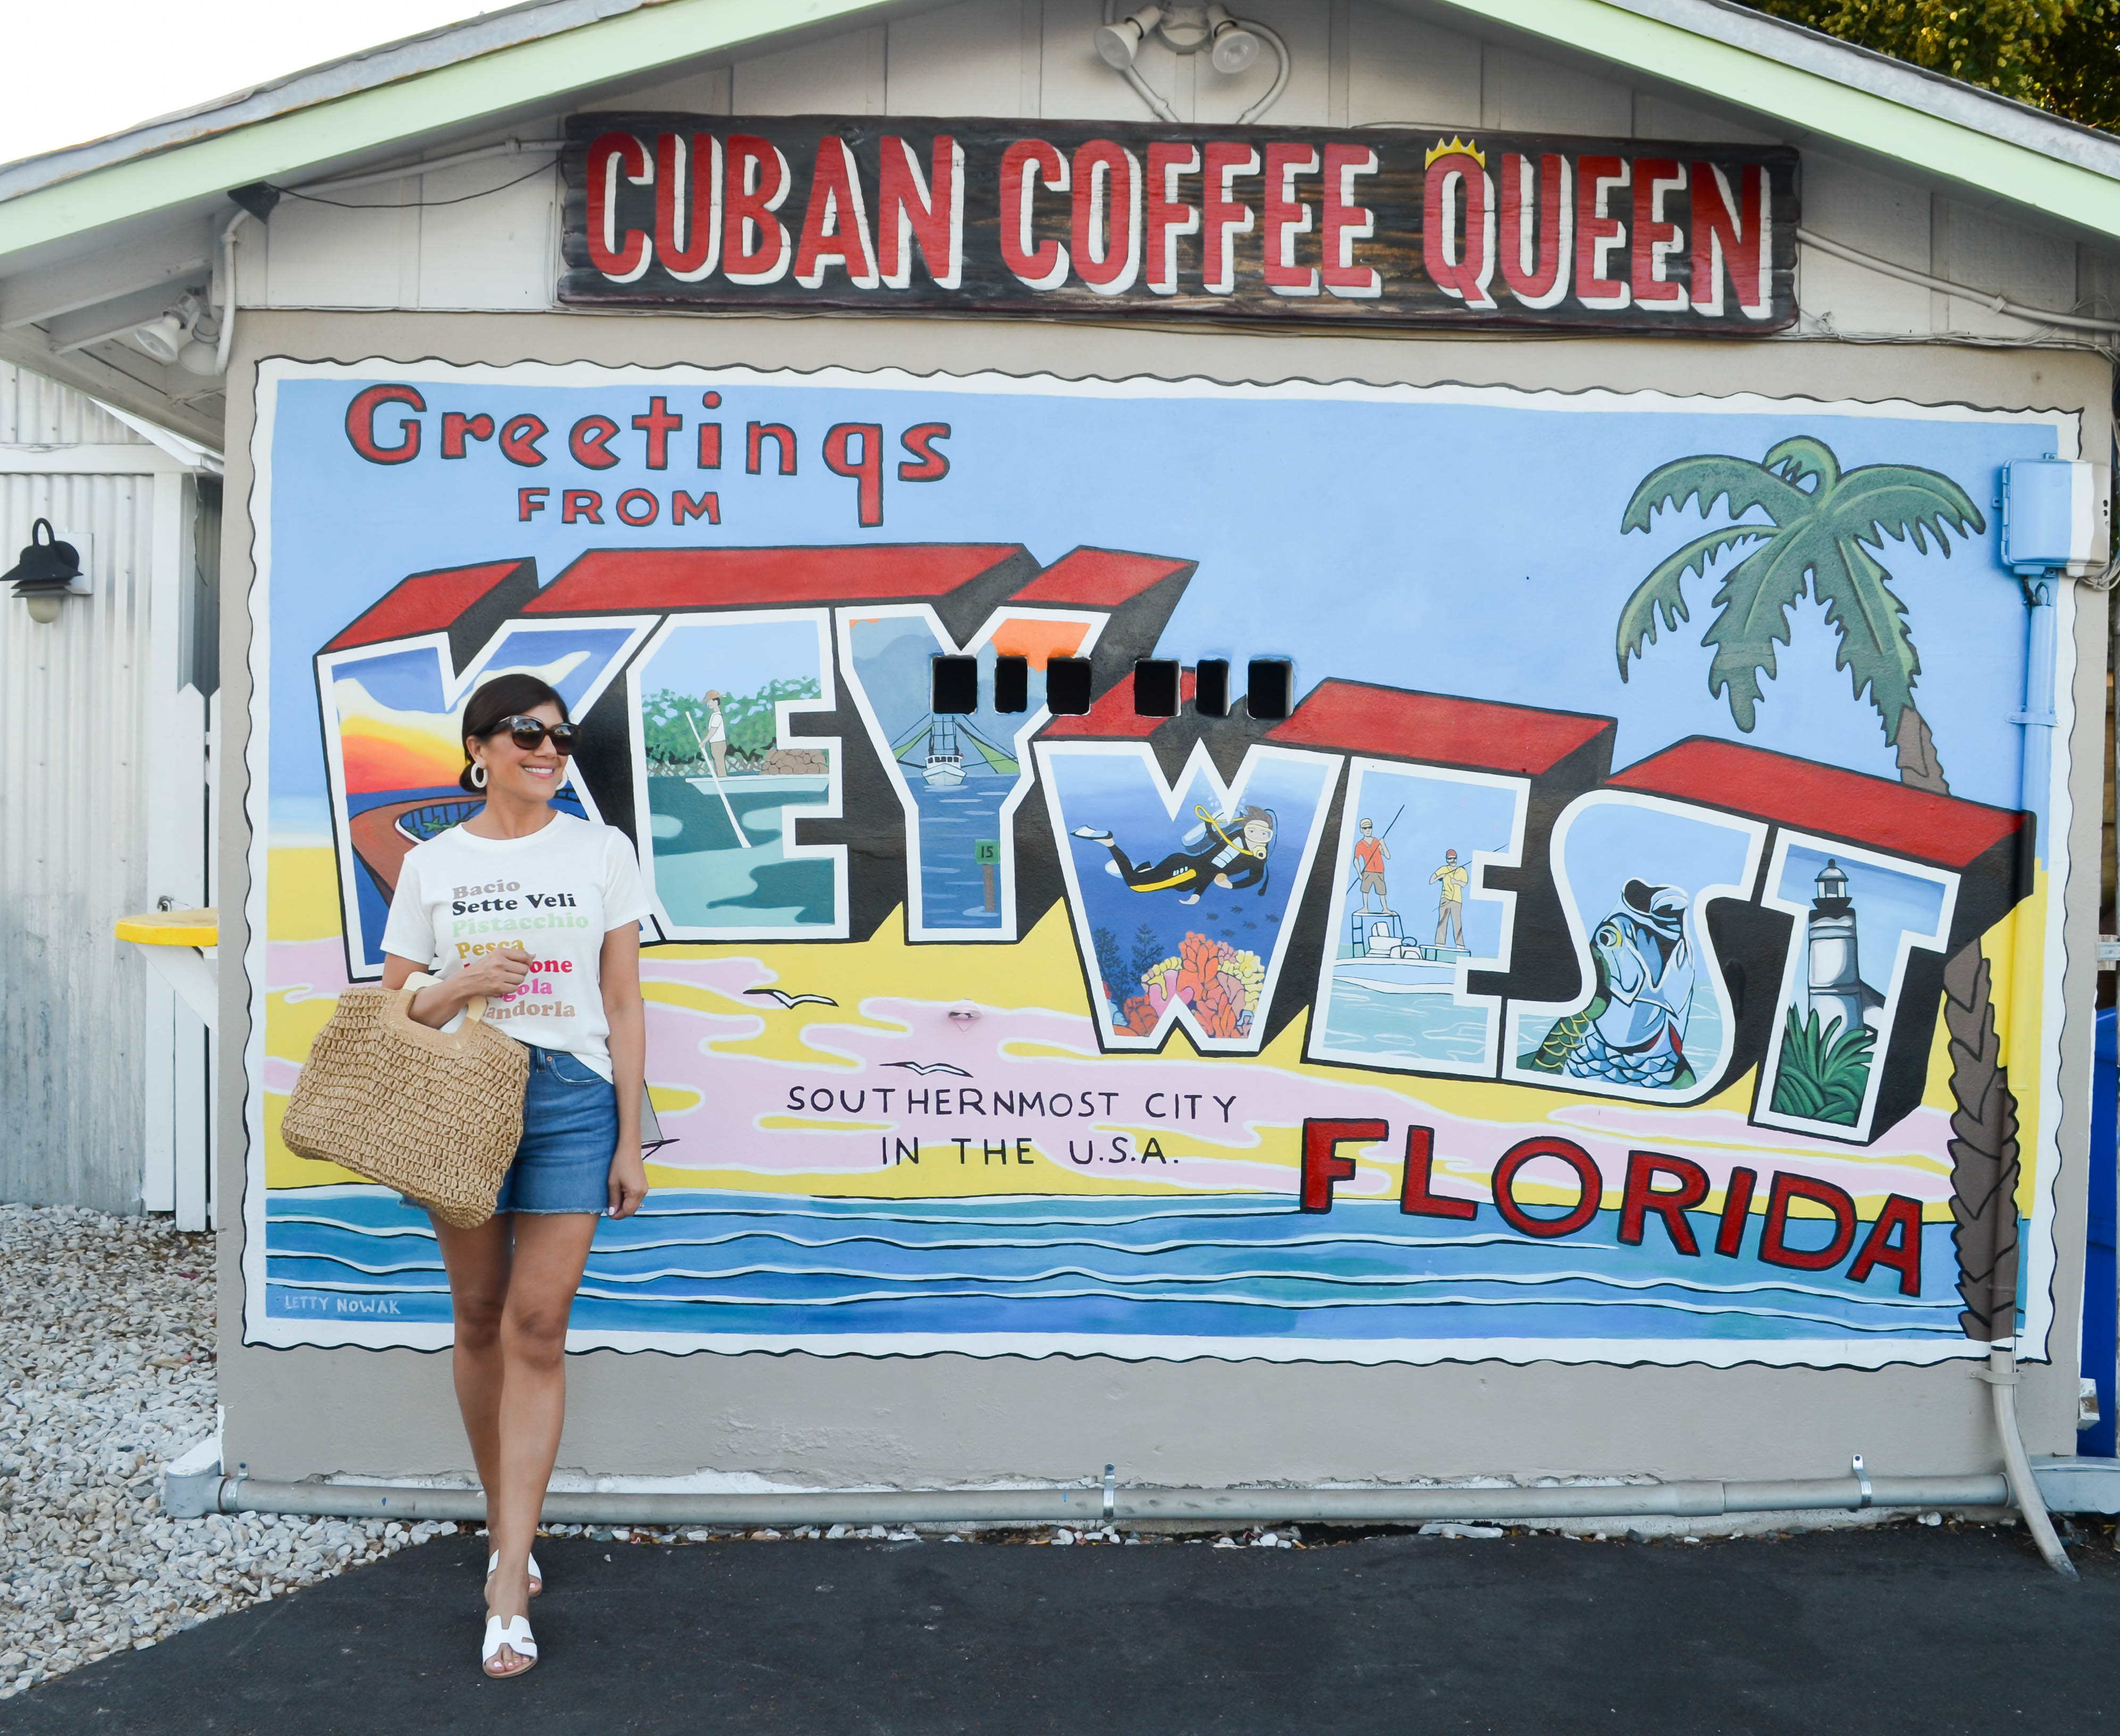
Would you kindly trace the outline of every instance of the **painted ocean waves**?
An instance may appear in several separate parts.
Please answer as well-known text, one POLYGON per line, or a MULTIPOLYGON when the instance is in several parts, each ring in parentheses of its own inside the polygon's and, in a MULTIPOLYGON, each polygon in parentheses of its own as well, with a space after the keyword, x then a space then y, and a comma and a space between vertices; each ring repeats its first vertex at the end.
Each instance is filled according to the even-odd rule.
MULTIPOLYGON (((1959 1338, 1956 1294, 1938 1281, 1914 1299, 1881 1285, 1776 1274, 1756 1264, 1618 1244, 1616 1212, 1569 1240, 1566 1260, 1510 1231, 1489 1206, 1458 1235, 1425 1234, 1392 1204, 1341 1200, 1327 1223, 1258 1194, 1087 1199, 1045 1196, 893 1202, 664 1190, 634 1219, 602 1224, 572 1319, 578 1333, 680 1334, 700 1348, 723 1340, 951 1338, 975 1353, 982 1339, 1104 1336, 1124 1356, 1128 1341, 1192 1338, 1309 1344, 1332 1359, 1333 1341, 1405 1339, 1890 1339, 1946 1343, 1959 1338)), ((272 1198, 267 1310, 273 1316, 446 1324, 447 1287, 425 1215, 379 1188, 335 1186, 272 1198)), ((1940 1280, 1953 1270, 1947 1225, 1927 1226, 1923 1266, 1940 1280)), ((1713 1217, 1695 1214, 1699 1241, 1713 1242, 1713 1217)))

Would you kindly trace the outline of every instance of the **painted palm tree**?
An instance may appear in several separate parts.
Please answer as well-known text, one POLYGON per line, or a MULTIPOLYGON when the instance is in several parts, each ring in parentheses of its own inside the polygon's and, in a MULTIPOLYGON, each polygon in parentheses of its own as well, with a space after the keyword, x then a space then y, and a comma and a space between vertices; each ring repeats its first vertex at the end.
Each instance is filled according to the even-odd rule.
MULTIPOLYGON (((1928 728, 1913 699, 1921 667, 1901 601, 1876 557, 1889 536, 1925 552, 1929 535, 1948 555, 1950 531, 1963 537, 1987 530, 1975 504, 1947 476, 1918 467, 1876 464, 1844 472, 1824 443, 1800 435, 1776 444, 1759 463, 1719 455, 1685 457, 1659 467, 1638 485, 1623 517, 1622 530, 1648 530, 1657 508, 1698 500, 1704 519, 1726 498, 1732 523, 1697 538, 1661 562, 1627 600, 1619 622, 1617 650, 1623 680, 1631 657, 1690 618, 1682 587, 1689 573, 1704 578, 1717 558, 1744 547, 1750 552, 1723 573, 1703 643, 1715 648, 1709 676, 1710 692, 1726 695, 1738 727, 1751 731, 1763 675, 1775 675, 1774 643, 1789 644, 1789 611, 1810 588, 1840 639, 1837 666, 1848 670, 1857 700, 1867 695, 1897 753, 1901 782, 1942 795, 1949 792, 1928 728)), ((1942 1010, 1951 1039, 1953 1209, 1964 1333, 1977 1342, 2008 1336, 2016 1329, 2019 1255, 2017 1106, 1997 1037, 1988 964, 1975 937, 1946 962, 1942 1010)))
POLYGON ((1744 557, 1723 572, 1703 643, 1713 648, 1708 678, 1710 692, 1726 696, 1738 728, 1753 731, 1762 685, 1777 673, 1774 645, 1790 643, 1790 611, 1810 591, 1840 642, 1836 666, 1848 671, 1857 700, 1867 697, 1897 754, 1902 781, 1947 794, 1928 726, 1913 701, 1920 664, 1902 602, 1878 558, 1888 537, 1926 553, 1930 536, 1948 556, 1950 531, 1965 538, 1987 528, 1974 501, 1945 475, 1914 466, 1876 463, 1843 472, 1833 451, 1820 440, 1802 434, 1778 443, 1757 462, 1728 456, 1691 456, 1661 466, 1639 485, 1623 515, 1622 531, 1648 531, 1658 508, 1697 502, 1704 519, 1724 499, 1732 522, 1696 538, 1660 562, 1629 597, 1619 620, 1616 649, 1623 680, 1631 659, 1690 617, 1683 586, 1690 575, 1704 579, 1718 559, 1744 549, 1744 557))

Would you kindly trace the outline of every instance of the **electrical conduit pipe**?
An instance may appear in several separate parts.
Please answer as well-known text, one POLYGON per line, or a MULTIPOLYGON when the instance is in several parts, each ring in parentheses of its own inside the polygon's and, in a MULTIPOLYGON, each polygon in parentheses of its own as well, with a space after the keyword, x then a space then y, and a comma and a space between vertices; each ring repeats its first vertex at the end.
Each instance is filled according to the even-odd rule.
MULTIPOLYGON (((2022 727, 2020 806, 2040 815, 2051 784, 2052 731, 2055 726, 2056 591, 2062 576, 2048 572, 2022 579, 2028 606, 2025 709, 2012 720, 2022 727)), ((2072 1580, 2080 1576, 2057 1534, 2029 1465, 2015 1403, 2019 1376, 2014 1332, 1992 1339, 1988 1366, 1984 1372, 2012 1496, 2044 1561, 2057 1571, 2072 1580)), ((2009 998, 2012 1037, 2037 1028, 2036 986, 2043 979, 2040 955, 2043 942, 2020 903, 2011 913, 2013 957, 2009 998)), ((1998 1307, 2015 1311, 2015 1297, 1996 1298, 1998 1307)))
MULTIPOLYGON (((1157 1521, 1228 1525, 1265 1522, 1518 1521, 1886 1508, 2001 1507, 2012 1495, 2006 1477, 1992 1474, 1572 1485, 1543 1487, 1197 1489, 1080 1486, 1024 1489, 793 1492, 752 1494, 550 1492, 542 1512, 545 1523, 658 1525, 742 1525, 995 1523, 1082 1525, 1157 1521)), ((483 1520, 485 1502, 481 1491, 308 1482, 270 1482, 239 1475, 222 1478, 206 1511, 419 1520, 483 1520)))

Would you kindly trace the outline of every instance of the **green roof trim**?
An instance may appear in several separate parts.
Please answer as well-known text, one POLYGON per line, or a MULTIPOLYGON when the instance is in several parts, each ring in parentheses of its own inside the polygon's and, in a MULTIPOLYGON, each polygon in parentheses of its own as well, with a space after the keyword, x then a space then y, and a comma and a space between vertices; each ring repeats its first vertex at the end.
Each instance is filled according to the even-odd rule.
POLYGON ((1654 77, 1769 114, 1797 129, 1839 140, 1928 175, 1941 173, 2014 203, 2104 235, 2120 237, 2120 180, 1972 127, 1605 0, 1441 0, 1448 8, 1578 53, 1586 50, 1624 66, 1653 70, 1654 77))
POLYGON ((255 183, 296 176, 313 165, 551 99, 592 86, 802 28, 878 10, 886 0, 664 0, 619 16, 537 39, 102 169, 0 202, 0 257, 255 183))

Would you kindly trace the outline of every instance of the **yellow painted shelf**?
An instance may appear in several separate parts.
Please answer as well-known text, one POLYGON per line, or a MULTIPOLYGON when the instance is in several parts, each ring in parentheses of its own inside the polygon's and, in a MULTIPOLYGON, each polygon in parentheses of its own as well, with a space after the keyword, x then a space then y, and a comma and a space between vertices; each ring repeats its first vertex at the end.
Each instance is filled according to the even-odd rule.
POLYGON ((218 945, 218 914, 216 907, 187 910, 150 912, 120 918, 114 925, 114 935, 120 940, 146 945, 198 947, 212 947, 218 945))

